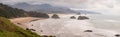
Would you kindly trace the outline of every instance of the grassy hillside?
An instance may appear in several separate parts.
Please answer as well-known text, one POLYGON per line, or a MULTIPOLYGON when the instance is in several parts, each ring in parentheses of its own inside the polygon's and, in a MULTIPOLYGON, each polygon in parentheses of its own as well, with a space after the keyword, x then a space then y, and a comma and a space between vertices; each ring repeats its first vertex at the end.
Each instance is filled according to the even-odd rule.
POLYGON ((0 37, 41 37, 35 33, 25 30, 15 25, 5 18, 1 17, 0 18, 0 37))
POLYGON ((12 23, 8 20, 10 18, 23 17, 29 16, 34 17, 40 17, 45 18, 49 18, 49 16, 47 14, 37 13, 24 11, 24 10, 10 7, 1 3, 0 4, 0 37, 55 37, 53 36, 46 36, 48 35, 41 36, 35 33, 28 30, 25 30, 19 27, 12 23))

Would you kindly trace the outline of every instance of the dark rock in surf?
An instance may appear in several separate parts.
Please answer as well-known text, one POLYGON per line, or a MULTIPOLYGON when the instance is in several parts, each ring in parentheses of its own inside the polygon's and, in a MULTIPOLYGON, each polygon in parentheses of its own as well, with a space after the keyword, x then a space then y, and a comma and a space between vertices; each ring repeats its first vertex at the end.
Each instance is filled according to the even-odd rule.
POLYGON ((119 37, 120 35, 120 34, 117 34, 114 36, 119 37))
POLYGON ((80 16, 79 15, 78 20, 83 20, 90 19, 88 17, 84 16, 80 16))
POLYGON ((86 30, 83 32, 94 32, 91 30, 86 30))
POLYGON ((76 19, 76 17, 74 16, 69 17, 72 19, 76 19))
POLYGON ((51 36, 53 35, 47 36, 49 35, 44 35, 41 37, 57 37, 55 36, 51 36))
POLYGON ((54 14, 51 18, 57 19, 61 18, 56 14, 54 14))

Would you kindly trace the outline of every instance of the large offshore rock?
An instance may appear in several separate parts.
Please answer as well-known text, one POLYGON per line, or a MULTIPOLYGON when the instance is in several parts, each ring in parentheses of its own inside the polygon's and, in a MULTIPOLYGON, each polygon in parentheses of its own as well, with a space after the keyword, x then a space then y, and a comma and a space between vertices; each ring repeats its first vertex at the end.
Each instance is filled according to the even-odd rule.
POLYGON ((60 17, 56 14, 52 14, 54 15, 50 18, 59 19, 60 17))
POLYGON ((120 37, 120 34, 117 34, 114 36, 119 37, 120 37))
POLYGON ((70 19, 76 19, 76 17, 75 16, 71 16, 70 19))
POLYGON ((86 30, 83 32, 94 32, 91 30, 86 30))
POLYGON ((80 16, 79 15, 78 20, 82 20, 89 19, 88 17, 84 16, 80 16))

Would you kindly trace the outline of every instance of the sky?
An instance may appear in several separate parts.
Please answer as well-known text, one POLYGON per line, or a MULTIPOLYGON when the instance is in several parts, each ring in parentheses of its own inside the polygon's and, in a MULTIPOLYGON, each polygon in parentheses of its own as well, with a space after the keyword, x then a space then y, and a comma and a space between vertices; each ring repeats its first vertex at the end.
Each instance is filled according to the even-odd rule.
POLYGON ((25 2, 33 4, 37 4, 48 3, 54 5, 58 5, 68 7, 74 10, 81 10, 81 9, 85 10, 83 9, 97 12, 99 12, 106 15, 119 15, 120 13, 120 0, 0 0, 0 2, 7 4, 13 4, 21 2, 25 2))

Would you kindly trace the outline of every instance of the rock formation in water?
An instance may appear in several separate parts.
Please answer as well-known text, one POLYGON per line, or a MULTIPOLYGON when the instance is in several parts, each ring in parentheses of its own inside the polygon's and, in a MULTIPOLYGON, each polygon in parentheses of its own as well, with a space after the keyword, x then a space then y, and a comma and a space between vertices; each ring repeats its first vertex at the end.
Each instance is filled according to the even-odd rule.
POLYGON ((72 19, 76 19, 76 17, 74 16, 69 17, 72 19))
POLYGON ((119 37, 120 35, 120 34, 117 34, 114 36, 119 37))
POLYGON ((61 18, 56 14, 53 14, 52 18, 57 19, 61 18))
POLYGON ((89 19, 88 17, 84 16, 80 16, 79 15, 78 20, 82 20, 89 19))
POLYGON ((83 32, 94 32, 91 30, 86 30, 83 32))

